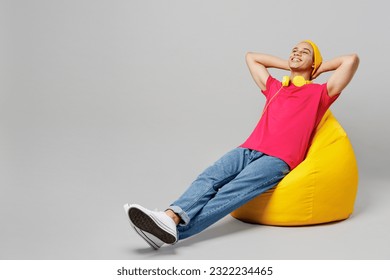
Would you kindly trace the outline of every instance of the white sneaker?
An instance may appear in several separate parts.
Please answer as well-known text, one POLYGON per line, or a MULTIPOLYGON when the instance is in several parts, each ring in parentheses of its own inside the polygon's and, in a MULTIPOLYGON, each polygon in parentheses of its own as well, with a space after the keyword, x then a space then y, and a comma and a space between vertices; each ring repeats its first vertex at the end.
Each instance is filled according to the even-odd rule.
POLYGON ((177 231, 175 222, 165 212, 151 211, 139 205, 134 204, 128 205, 127 203, 124 207, 130 222, 133 227, 140 236, 154 249, 158 249, 165 243, 169 244, 173 244, 177 242, 177 231))

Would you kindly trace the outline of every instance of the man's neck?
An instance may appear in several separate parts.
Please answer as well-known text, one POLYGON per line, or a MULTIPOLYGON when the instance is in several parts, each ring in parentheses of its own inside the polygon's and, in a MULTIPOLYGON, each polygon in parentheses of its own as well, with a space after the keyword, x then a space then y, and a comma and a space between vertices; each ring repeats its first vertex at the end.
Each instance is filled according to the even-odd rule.
POLYGON ((306 80, 310 80, 311 76, 311 73, 305 72, 299 72, 291 71, 290 76, 291 80, 296 76, 301 76, 306 80))

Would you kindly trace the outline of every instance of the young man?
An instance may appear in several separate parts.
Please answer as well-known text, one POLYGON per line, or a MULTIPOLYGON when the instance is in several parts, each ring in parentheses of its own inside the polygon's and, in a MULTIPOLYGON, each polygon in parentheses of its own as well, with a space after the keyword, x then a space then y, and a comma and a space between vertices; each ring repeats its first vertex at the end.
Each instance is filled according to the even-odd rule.
POLYGON ((323 62, 319 49, 312 41, 307 40, 296 44, 287 60, 265 54, 247 52, 246 61, 252 76, 266 98, 266 103, 259 121, 249 138, 240 146, 229 152, 198 176, 182 196, 170 205, 165 212, 151 211, 137 204, 123 206, 134 230, 153 248, 158 249, 164 244, 172 244, 198 233, 260 194, 277 185, 284 176, 303 161, 313 136, 313 132, 326 111, 352 79, 358 67, 359 59, 356 54, 342 56, 323 62), (267 68, 277 68, 290 71, 290 75, 283 78, 283 83, 270 76, 267 68), (327 71, 334 71, 326 84, 315 84, 310 81, 327 71))

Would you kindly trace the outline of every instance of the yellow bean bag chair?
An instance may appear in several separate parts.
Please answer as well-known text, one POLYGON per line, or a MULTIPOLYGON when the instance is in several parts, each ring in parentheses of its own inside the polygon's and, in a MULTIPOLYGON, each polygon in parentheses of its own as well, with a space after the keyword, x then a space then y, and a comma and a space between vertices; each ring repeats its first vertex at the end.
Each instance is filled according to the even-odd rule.
POLYGON ((353 149, 346 133, 329 109, 319 124, 305 160, 288 174, 276 187, 260 195, 231 213, 232 216, 245 222, 279 226, 298 226, 324 223, 346 219, 352 214, 358 186, 358 171, 357 164, 353 149))

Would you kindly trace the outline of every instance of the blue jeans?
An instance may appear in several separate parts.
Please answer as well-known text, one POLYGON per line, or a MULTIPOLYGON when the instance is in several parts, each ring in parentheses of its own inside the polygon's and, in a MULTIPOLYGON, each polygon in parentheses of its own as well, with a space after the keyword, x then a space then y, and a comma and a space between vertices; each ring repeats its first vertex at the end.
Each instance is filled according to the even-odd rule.
POLYGON ((211 166, 206 169, 190 186, 179 199, 174 202, 169 208, 182 218, 178 228, 179 239, 184 239, 198 233, 219 220, 250 200, 275 186, 290 170, 288 165, 282 160, 278 158, 269 156, 257 151, 241 148, 236 148, 226 154, 211 166))

